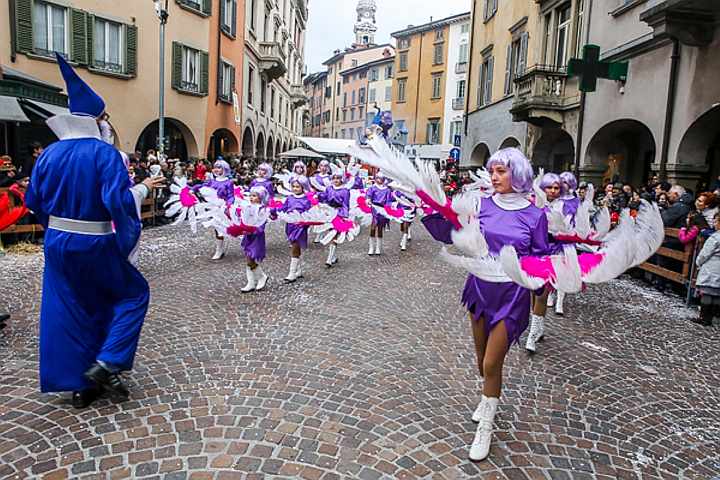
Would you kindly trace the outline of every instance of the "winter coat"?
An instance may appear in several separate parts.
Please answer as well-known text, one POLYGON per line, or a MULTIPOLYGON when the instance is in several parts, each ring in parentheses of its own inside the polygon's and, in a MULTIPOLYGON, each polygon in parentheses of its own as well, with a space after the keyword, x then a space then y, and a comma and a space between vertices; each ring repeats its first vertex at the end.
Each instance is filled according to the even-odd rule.
POLYGON ((685 226, 688 213, 694 208, 692 206, 694 202, 692 195, 685 193, 675 202, 668 208, 661 213, 662 217, 663 223, 666 228, 680 228, 685 226))
POLYGON ((702 249, 696 259, 696 265, 699 267, 697 279, 697 286, 702 286, 716 288, 720 288, 720 232, 716 232, 706 241, 702 249))

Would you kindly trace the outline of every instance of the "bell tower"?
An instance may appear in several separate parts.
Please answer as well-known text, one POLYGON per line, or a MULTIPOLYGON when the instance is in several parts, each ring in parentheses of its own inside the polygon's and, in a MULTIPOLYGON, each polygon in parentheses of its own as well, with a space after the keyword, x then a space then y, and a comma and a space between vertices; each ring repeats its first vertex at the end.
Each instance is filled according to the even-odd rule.
POLYGON ((357 20, 354 27, 355 39, 355 46, 358 47, 375 44, 375 35, 377 30, 376 21, 376 14, 377 8, 375 0, 359 0, 356 10, 357 12, 357 20))

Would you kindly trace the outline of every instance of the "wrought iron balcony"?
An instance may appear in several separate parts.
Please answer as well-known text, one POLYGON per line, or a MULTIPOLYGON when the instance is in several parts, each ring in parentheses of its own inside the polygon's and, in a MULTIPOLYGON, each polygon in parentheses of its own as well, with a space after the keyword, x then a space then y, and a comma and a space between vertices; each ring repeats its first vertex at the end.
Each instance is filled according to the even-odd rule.
POLYGON ((465 108, 465 98, 463 97, 455 97, 452 102, 452 106, 453 110, 464 110, 465 108))
POLYGON ((282 77, 287 71, 286 55, 281 46, 278 42, 259 42, 260 56, 260 67, 270 81, 275 80, 282 77))
POLYGON ((290 94, 292 103, 296 108, 306 104, 308 101, 308 97, 302 85, 292 85, 290 89, 290 94))
POLYGON ((542 126, 549 123, 558 125, 563 123, 563 112, 573 109, 579 105, 579 93, 575 85, 575 81, 569 82, 566 68, 547 65, 535 65, 516 77, 514 81, 515 90, 513 104, 510 111, 513 116, 513 121, 519 122, 524 121, 535 125, 542 126))
POLYGON ((456 63, 455 68, 455 73, 458 74, 463 74, 467 72, 467 66, 468 66, 467 62, 459 62, 461 63, 456 63))

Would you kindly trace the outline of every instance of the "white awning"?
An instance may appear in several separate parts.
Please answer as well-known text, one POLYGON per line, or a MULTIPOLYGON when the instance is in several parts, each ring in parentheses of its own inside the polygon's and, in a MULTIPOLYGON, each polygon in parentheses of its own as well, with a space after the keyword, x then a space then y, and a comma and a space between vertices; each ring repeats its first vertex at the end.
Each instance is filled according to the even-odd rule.
POLYGON ((0 96, 0 121, 21 122, 28 122, 30 121, 22 110, 16 97, 0 96))
POLYGON ((24 101, 37 107, 46 112, 49 116, 49 117, 57 115, 69 114, 70 112, 68 108, 50 104, 34 100, 24 99, 24 101))
POLYGON ((322 155, 307 149, 299 147, 296 148, 281 154, 277 157, 284 158, 309 158, 322 159, 326 158, 322 155))
POLYGON ((310 149, 323 154, 346 155, 350 155, 350 147, 355 144, 355 140, 311 137, 299 137, 299 140, 307 145, 310 149))

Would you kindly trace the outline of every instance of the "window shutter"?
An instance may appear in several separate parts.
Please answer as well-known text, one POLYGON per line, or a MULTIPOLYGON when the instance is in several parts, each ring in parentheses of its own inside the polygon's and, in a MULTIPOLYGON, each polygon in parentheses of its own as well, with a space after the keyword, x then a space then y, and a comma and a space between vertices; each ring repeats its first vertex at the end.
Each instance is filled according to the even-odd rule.
POLYGON ((86 45, 87 65, 93 66, 95 62, 94 51, 95 16, 91 14, 86 14, 86 45))
MULTIPOLYGON (((230 70, 231 78, 231 93, 236 91, 236 68, 232 65, 230 70)), ((232 100, 232 96, 231 94, 231 98, 232 100)))
POLYGON ((87 13, 81 10, 73 9, 69 9, 71 32, 71 53, 70 57, 72 61, 81 64, 88 64, 87 47, 87 13))
POLYGON ((524 32, 521 36, 521 40, 519 56, 518 67, 518 74, 523 74, 527 67, 528 46, 529 42, 529 32, 524 32))
POLYGON ((200 93, 204 94, 208 94, 209 74, 209 56, 207 52, 200 52, 201 69, 200 86, 200 93))
POLYGON ((24 53, 32 52, 33 48, 33 32, 32 11, 33 5, 32 0, 10 0, 15 2, 15 48, 17 52, 24 53))
POLYGON ((212 0, 202 0, 202 12, 207 15, 211 15, 212 9, 212 0))
POLYGON ((511 90, 512 80, 512 43, 507 47, 506 68, 505 75, 504 94, 509 94, 511 90))
POLYGON ((232 17, 231 32, 230 32, 233 37, 235 37, 237 33, 237 0, 233 0, 232 7, 232 17))
POLYGON ((172 77, 171 82, 173 88, 180 89, 182 84, 182 45, 177 42, 173 42, 172 47, 172 77))
POLYGON ((487 83, 486 90, 486 102, 487 104, 491 103, 492 99, 493 72, 494 68, 494 57, 490 57, 488 61, 487 83))
POLYGON ((489 9, 489 2, 492 0, 483 0, 483 16, 484 20, 487 20, 488 19, 489 9))
POLYGON ((220 0, 220 23, 221 29, 229 33, 225 26, 225 16, 226 4, 225 0, 220 0))
POLYGON ((125 25, 126 42, 125 44, 126 74, 133 76, 137 76, 137 36, 138 34, 137 27, 133 25, 125 25))
POLYGON ((225 99, 224 91, 222 87, 223 83, 224 66, 224 62, 218 59, 216 71, 216 99, 225 99))

